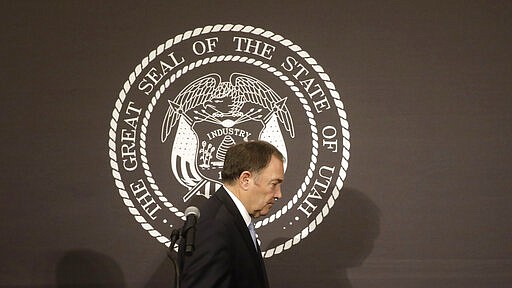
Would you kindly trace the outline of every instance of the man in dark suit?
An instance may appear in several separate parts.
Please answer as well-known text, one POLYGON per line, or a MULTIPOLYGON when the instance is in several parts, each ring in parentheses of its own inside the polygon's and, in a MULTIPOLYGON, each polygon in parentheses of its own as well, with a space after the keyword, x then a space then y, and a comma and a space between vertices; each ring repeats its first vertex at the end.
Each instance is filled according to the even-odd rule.
POLYGON ((195 250, 191 255, 181 254, 183 269, 181 276, 181 287, 185 288, 192 287, 198 288, 209 287, 270 287, 259 247, 254 235, 252 219, 266 215, 276 200, 281 198, 281 184, 284 179, 284 171, 283 166, 284 158, 277 148, 264 141, 242 142, 233 146, 227 151, 222 172, 222 179, 223 185, 201 208, 201 215, 196 228, 195 250))

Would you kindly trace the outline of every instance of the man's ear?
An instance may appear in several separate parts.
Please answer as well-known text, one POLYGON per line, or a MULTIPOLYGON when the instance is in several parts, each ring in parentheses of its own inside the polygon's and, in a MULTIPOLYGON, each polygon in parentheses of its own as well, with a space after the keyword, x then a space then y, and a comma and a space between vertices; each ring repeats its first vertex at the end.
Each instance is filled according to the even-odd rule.
POLYGON ((248 190, 252 175, 251 172, 247 171, 243 171, 240 175, 239 180, 238 178, 239 184, 243 190, 248 190))

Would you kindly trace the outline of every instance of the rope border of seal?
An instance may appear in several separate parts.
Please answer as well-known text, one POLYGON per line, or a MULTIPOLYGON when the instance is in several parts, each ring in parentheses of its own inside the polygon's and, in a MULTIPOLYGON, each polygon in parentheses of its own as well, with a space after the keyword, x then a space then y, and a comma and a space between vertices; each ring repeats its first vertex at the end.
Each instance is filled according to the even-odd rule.
POLYGON ((153 50, 141 62, 129 76, 128 80, 124 84, 115 105, 110 123, 108 147, 109 145, 109 151, 110 163, 116 187, 125 205, 136 220, 150 235, 156 238, 160 242, 169 245, 169 239, 161 234, 150 225, 135 207, 129 197, 121 178, 117 161, 116 148, 115 144, 117 125, 121 108, 132 85, 145 67, 153 60, 164 51, 172 46, 192 37, 213 32, 226 32, 230 31, 239 32, 250 33, 271 39, 290 49, 305 60, 317 73, 324 82, 334 100, 339 115, 342 128, 343 144, 342 159, 340 173, 336 183, 336 187, 322 209, 322 213, 319 213, 311 223, 298 234, 284 243, 261 253, 266 258, 278 254, 296 244, 306 237, 322 222, 324 217, 328 214, 338 196, 343 184, 348 166, 350 144, 349 140, 350 138, 349 127, 346 114, 343 104, 333 82, 331 82, 329 76, 325 73, 323 69, 307 52, 302 50, 299 46, 279 35, 263 29, 250 26, 227 24, 218 24, 214 26, 208 26, 187 31, 170 39, 153 50))

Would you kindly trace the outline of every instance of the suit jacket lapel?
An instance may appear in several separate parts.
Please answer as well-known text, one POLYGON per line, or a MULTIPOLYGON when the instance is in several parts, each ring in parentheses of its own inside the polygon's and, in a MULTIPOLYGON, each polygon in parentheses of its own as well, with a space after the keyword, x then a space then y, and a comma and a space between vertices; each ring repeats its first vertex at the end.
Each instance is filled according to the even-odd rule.
POLYGON ((216 197, 223 203, 227 209, 233 216, 234 221, 239 232, 242 236, 246 244, 253 255, 253 258, 258 264, 264 277, 266 283, 268 283, 266 272, 263 261, 260 251, 255 249, 253 240, 243 218, 240 213, 236 205, 231 198, 223 188, 221 188, 213 195, 216 197))
POLYGON ((223 188, 221 188, 213 195, 218 197, 220 201, 224 204, 227 209, 233 216, 234 221, 239 232, 250 249, 252 247, 251 251, 255 251, 255 254, 257 254, 252 238, 243 218, 240 213, 236 205, 231 198, 223 188))

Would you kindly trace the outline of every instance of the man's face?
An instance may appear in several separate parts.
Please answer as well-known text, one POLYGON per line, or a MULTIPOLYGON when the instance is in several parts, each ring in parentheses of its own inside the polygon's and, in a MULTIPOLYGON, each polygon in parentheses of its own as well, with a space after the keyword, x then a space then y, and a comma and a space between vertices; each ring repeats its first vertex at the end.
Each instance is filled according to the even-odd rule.
POLYGON ((267 166, 258 173, 253 173, 249 178, 247 193, 248 201, 247 200, 249 214, 254 218, 267 215, 275 200, 274 198, 282 198, 281 189, 281 184, 284 179, 284 172, 283 163, 279 158, 272 156, 271 160, 267 166))

